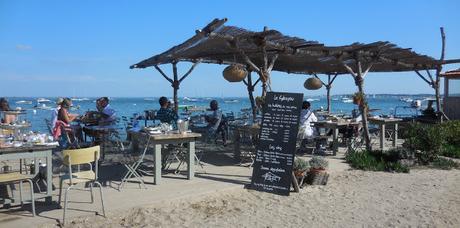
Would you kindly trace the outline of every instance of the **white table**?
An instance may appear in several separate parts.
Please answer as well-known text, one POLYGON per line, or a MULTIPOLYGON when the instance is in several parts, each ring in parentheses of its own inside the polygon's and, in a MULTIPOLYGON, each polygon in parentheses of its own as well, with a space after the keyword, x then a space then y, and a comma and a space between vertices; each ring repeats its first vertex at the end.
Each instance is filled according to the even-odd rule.
POLYGON ((391 124, 389 125, 393 125, 393 131, 394 129, 392 140, 392 146, 396 148, 398 136, 398 125, 402 120, 403 119, 393 118, 381 118, 371 117, 368 119, 369 123, 378 125, 379 126, 380 144, 380 150, 385 150, 385 135, 386 125, 391 124))
POLYGON ((333 153, 334 157, 337 154, 338 150, 338 144, 339 146, 338 139, 339 129, 341 128, 345 128, 349 126, 355 126, 360 124, 360 122, 337 121, 318 121, 316 122, 312 122, 313 126, 316 127, 320 128, 331 129, 333 132, 333 143, 332 145, 333 149, 333 153))
POLYGON ((191 180, 194 176, 194 170, 195 148, 195 141, 202 136, 198 133, 184 133, 182 134, 178 133, 156 134, 150 134, 146 133, 150 139, 145 147, 150 147, 154 148, 154 163, 155 161, 154 170, 154 183, 158 186, 161 182, 161 171, 162 163, 161 165, 162 157, 161 159, 162 152, 161 154, 162 145, 169 144, 177 144, 188 143, 188 150, 186 162, 187 162, 187 179, 191 180))
MULTIPOLYGON (((48 204, 52 202, 52 149, 56 148, 56 146, 20 146, 22 147, 0 148, 0 161, 11 160, 30 159, 45 158, 46 162, 47 172, 47 188, 45 196, 39 197, 37 198, 45 198, 45 202, 48 204)), ((34 170, 34 175, 38 174, 39 170, 39 166, 36 166, 34 170)), ((35 160, 36 165, 38 164, 35 160)))

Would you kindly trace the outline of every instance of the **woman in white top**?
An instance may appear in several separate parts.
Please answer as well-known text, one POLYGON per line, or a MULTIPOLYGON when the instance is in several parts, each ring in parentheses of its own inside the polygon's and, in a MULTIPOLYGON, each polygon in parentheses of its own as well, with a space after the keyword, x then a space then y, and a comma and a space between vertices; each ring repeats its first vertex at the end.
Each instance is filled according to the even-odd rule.
POLYGON ((302 107, 300 123, 298 138, 303 139, 310 139, 314 137, 317 133, 315 128, 311 126, 311 123, 314 122, 318 121, 317 117, 315 115, 310 109, 311 104, 307 101, 304 101, 302 107))

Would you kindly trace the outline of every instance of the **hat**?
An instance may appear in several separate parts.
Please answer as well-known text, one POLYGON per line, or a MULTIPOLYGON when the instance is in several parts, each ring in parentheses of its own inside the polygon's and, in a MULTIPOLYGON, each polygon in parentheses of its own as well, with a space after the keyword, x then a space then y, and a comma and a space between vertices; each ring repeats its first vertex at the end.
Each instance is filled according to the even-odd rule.
POLYGON ((60 105, 63 101, 63 98, 60 97, 56 99, 56 104, 60 105))

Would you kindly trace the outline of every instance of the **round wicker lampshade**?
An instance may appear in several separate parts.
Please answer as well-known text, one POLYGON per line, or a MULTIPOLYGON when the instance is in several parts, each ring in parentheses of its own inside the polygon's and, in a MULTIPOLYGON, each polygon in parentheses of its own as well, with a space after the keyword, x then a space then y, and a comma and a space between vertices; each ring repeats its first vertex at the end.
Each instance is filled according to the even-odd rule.
POLYGON ((314 77, 310 77, 312 78, 309 78, 305 81, 304 86, 306 89, 311 90, 316 90, 321 88, 322 87, 322 83, 321 82, 318 78, 314 77))
POLYGON ((231 65, 227 67, 226 67, 223 72, 223 75, 226 80, 230 82, 240 82, 244 80, 248 74, 248 73, 245 67, 241 65, 231 65))

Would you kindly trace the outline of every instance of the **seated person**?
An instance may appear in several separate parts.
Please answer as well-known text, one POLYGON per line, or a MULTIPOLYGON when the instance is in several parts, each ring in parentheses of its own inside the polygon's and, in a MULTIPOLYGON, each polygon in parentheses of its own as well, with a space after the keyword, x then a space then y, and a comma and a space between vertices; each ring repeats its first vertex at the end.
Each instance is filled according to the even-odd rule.
MULTIPOLYGON (((0 111, 11 111, 11 109, 7 100, 5 99, 7 98, 0 98, 0 111)), ((16 116, 14 115, 4 114, 2 120, 1 118, 1 123, 8 124, 9 124, 15 121, 16 120, 16 116)))
POLYGON ((311 106, 310 102, 306 101, 304 101, 302 105, 302 108, 300 118, 299 138, 304 139, 310 139, 312 138, 317 134, 316 129, 311 126, 311 122, 315 122, 319 120, 317 118, 315 115, 311 110, 310 108, 311 106))
POLYGON ((215 135, 219 133, 220 132, 222 137, 223 145, 226 146, 227 144, 226 140, 227 136, 226 137, 227 132, 225 128, 226 126, 225 120, 224 120, 222 112, 218 107, 218 103, 215 99, 210 102, 210 110, 214 112, 209 116, 205 116, 205 119, 208 124, 207 129, 208 127, 208 134, 211 135, 215 135))
POLYGON ((57 108, 53 109, 51 116, 51 120, 50 118, 51 122, 51 130, 55 128, 56 122, 58 118, 58 114, 60 109, 61 109, 61 103, 63 102, 63 98, 57 98, 56 103, 56 107, 57 108))
POLYGON ((102 125, 102 126, 115 124, 116 120, 116 111, 112 108, 110 106, 108 97, 101 97, 103 98, 99 98, 96 102, 96 107, 101 115, 99 121, 98 120, 98 125, 102 125))
POLYGON ((54 128, 53 131, 59 131, 59 129, 55 129, 61 127, 60 125, 63 125, 70 136, 72 136, 77 137, 80 141, 82 140, 81 129, 79 125, 71 125, 71 123, 77 119, 79 115, 77 114, 73 114, 69 113, 69 110, 72 105, 72 102, 70 98, 64 98, 60 106, 62 106, 61 107, 58 112, 57 120, 54 128))
POLYGON ((436 118, 436 113, 433 107, 433 104, 434 100, 428 100, 427 107, 427 108, 422 111, 422 114, 424 117, 433 118, 433 119, 436 118))
POLYGON ((167 98, 165 97, 161 97, 159 100, 160 108, 157 112, 156 115, 156 119, 160 120, 163 123, 167 123, 173 125, 175 125, 178 119, 178 116, 176 112, 171 108, 171 104, 167 98))

